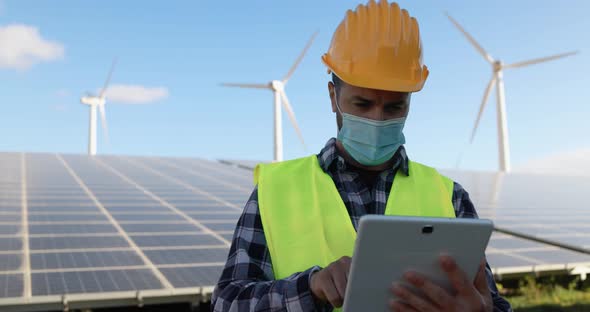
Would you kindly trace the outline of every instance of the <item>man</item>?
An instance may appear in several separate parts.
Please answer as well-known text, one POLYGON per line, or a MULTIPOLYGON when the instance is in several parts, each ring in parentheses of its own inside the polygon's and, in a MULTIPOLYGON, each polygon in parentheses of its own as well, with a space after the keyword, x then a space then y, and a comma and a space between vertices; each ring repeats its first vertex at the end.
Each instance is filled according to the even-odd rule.
MULTIPOLYGON (((354 11, 349 11, 335 33, 329 51, 321 58, 333 75, 328 87, 333 112, 337 115, 338 139, 330 139, 320 154, 284 162, 258 166, 255 171, 256 186, 237 225, 227 262, 212 298, 212 311, 330 311, 342 307, 350 265, 355 234, 360 217, 367 214, 385 214, 473 218, 478 217, 466 191, 458 184, 439 174, 432 168, 410 161, 405 151, 403 129, 410 105, 411 93, 421 90, 429 73, 423 61, 417 21, 396 4, 371 0, 367 5, 361 5, 354 11)), ((391 311, 511 311, 510 304, 499 296, 489 267, 483 261, 474 282, 470 281, 450 257, 441 257, 441 266, 452 282, 456 292, 449 293, 416 273, 405 274, 406 281, 425 291, 430 300, 424 300, 414 295, 403 286, 393 284, 389 291, 402 300, 389 302, 391 311)))

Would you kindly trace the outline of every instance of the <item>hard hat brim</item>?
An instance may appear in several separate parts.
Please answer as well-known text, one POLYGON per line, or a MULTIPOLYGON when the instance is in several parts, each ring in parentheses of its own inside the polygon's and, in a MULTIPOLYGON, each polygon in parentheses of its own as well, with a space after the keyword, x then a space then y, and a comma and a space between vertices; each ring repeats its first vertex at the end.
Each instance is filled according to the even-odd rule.
POLYGON ((427 67, 423 65, 422 76, 415 80, 404 80, 386 77, 382 77, 367 75, 356 75, 348 74, 349 71, 337 68, 331 60, 327 53, 321 57, 322 61, 329 69, 328 73, 333 73, 346 83, 358 87, 397 92, 417 92, 422 90, 429 73, 427 67))

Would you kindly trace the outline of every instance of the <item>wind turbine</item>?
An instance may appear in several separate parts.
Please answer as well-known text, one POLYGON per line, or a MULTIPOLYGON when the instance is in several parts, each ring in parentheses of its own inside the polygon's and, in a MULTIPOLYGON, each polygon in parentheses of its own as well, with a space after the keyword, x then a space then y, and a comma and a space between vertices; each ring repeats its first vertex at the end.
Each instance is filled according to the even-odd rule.
POLYGON ((505 99, 503 76, 503 69, 518 68, 549 61, 573 55, 578 53, 578 51, 573 51, 565 53, 508 64, 504 64, 501 60, 497 60, 487 53, 467 31, 454 19, 447 13, 447 16, 454 25, 467 39, 492 67, 493 74, 487 85, 471 135, 470 140, 470 144, 472 144, 484 109, 491 90, 496 85, 498 141, 499 149, 499 163, 500 171, 509 172, 511 168, 510 161, 510 157, 508 133, 506 116, 505 99))
POLYGON ((315 32, 309 40, 303 50, 282 80, 273 80, 265 84, 254 84, 232 83, 223 83, 220 85, 227 87, 252 88, 257 89, 268 89, 273 91, 274 97, 274 162, 283 161, 283 147, 282 124, 282 120, 281 103, 287 112, 291 122, 294 127, 301 142, 305 149, 305 143, 302 135, 296 120, 295 115, 285 92, 285 86, 295 71, 313 42, 318 32, 315 32))
POLYGON ((116 64, 116 59, 114 59, 108 74, 104 85, 98 96, 94 95, 89 92, 86 93, 86 96, 82 96, 80 100, 81 103, 90 106, 89 126, 88 149, 88 154, 92 156, 96 155, 97 135, 96 131, 97 119, 96 112, 97 114, 97 107, 100 112, 101 118, 101 124, 107 140, 109 139, 108 130, 105 113, 105 105, 106 101, 105 94, 109 84, 114 69, 116 64))

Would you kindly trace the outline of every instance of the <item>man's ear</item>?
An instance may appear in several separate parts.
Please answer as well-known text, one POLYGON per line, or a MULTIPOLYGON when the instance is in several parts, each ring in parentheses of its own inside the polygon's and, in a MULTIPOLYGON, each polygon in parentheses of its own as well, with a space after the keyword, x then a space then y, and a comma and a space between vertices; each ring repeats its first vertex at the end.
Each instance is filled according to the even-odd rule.
POLYGON ((410 111, 411 103, 411 98, 412 94, 411 91, 408 95, 407 102, 407 111, 405 115, 405 117, 408 117, 410 111))
POLYGON ((328 87, 330 99, 331 101, 332 110, 335 114, 337 111, 337 109, 336 104, 337 106, 336 99, 336 92, 335 87, 332 81, 331 81, 329 82, 328 83, 328 87))

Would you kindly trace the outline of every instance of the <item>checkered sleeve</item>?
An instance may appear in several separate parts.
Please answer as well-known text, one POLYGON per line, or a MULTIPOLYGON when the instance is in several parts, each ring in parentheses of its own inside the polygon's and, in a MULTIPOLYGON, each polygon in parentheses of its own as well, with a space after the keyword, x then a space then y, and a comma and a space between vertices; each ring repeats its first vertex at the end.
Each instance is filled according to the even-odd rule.
POLYGON ((276 280, 274 278, 270 256, 265 238, 258 206, 257 188, 255 188, 237 224, 225 267, 212 295, 212 311, 216 312, 269 311, 316 311, 315 302, 309 287, 309 281, 312 273, 319 271, 320 267, 313 267, 303 272, 296 273, 284 279, 276 280))
MULTIPOLYGON (((453 199, 453 203, 456 215, 459 218, 479 218, 467 191, 459 184, 455 182, 454 184, 453 199)), ((512 308, 508 301, 503 298, 499 293, 489 264, 486 261, 486 275, 489 287, 492 297, 494 305, 494 312, 512 312, 512 308)))

